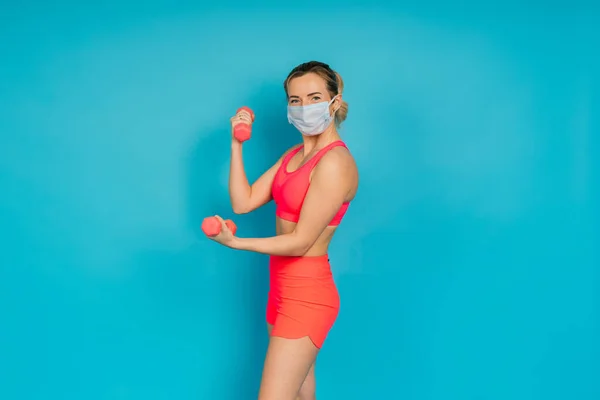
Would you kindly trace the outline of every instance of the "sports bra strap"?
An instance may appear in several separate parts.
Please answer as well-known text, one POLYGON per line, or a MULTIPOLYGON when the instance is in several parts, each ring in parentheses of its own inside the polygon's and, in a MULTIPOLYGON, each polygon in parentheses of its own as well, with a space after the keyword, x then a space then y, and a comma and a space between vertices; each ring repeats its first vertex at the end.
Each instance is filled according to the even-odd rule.
POLYGON ((288 152, 288 154, 284 157, 282 161, 282 165, 283 167, 287 167, 287 165, 293 156, 297 154, 303 147, 303 145, 301 145, 296 148, 288 152))
POLYGON ((347 148, 347 147, 343 141, 339 140, 334 142, 333 142, 326 146, 322 149, 314 156, 307 163, 307 164, 311 164, 310 169, 314 168, 317 164, 328 151, 335 147, 340 146, 347 148))
MULTIPOLYGON (((316 155, 314 156, 307 162, 299 168, 312 170, 325 154, 331 149, 335 147, 340 146, 347 148, 346 144, 343 141, 339 140, 334 142, 333 142, 318 151, 316 155)), ((282 161, 281 167, 287 172, 287 166, 292 157, 297 154, 305 146, 301 145, 296 148, 297 149, 292 150, 286 155, 282 161)))

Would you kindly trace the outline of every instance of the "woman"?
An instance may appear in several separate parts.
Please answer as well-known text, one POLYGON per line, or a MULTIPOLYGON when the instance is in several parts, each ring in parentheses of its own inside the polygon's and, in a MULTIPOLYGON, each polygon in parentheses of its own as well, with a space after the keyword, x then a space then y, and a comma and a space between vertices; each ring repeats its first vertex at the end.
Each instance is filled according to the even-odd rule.
MULTIPOLYGON (((276 236, 267 238, 241 238, 234 236, 221 219, 222 233, 212 239, 230 248, 256 252, 270 255, 270 286, 266 316, 270 339, 265 361, 259 396, 259 400, 274 400, 315 399, 315 382, 314 365, 317 355, 338 315, 339 296, 331 273, 328 256, 328 246, 358 187, 358 174, 355 161, 338 134, 339 125, 346 119, 348 107, 342 96, 343 83, 341 77, 326 64, 314 61, 299 65, 291 71, 284 83, 288 104, 288 120, 302 133, 302 143, 287 150, 276 163, 251 185, 246 178, 242 158, 242 144, 233 137, 232 144, 229 190, 234 212, 238 214, 251 212, 273 199, 276 204, 276 236)), ((251 116, 244 110, 231 118, 232 129, 239 123, 252 123, 251 116)))

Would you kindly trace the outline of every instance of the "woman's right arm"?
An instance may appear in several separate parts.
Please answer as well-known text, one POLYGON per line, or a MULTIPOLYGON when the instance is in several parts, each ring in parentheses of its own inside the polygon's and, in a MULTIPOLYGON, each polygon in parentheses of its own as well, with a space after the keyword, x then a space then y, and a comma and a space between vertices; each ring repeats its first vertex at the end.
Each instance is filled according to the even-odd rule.
POLYGON ((242 154, 242 143, 237 140, 233 135, 233 128, 239 123, 243 123, 252 124, 252 118, 248 112, 243 110, 231 118, 232 129, 231 156, 230 164, 229 185, 230 202, 234 213, 239 214, 246 214, 258 208, 267 203, 272 199, 271 192, 271 187, 275 176, 282 161, 285 156, 291 149, 287 150, 278 160, 276 163, 265 172, 251 186, 248 180, 245 171, 242 154))
POLYGON ((246 214, 258 208, 267 203, 271 200, 271 186, 276 173, 281 163, 282 157, 251 185, 248 180, 245 171, 242 154, 242 144, 233 138, 231 148, 230 174, 229 177, 229 191, 232 208, 234 213, 239 214, 246 214))

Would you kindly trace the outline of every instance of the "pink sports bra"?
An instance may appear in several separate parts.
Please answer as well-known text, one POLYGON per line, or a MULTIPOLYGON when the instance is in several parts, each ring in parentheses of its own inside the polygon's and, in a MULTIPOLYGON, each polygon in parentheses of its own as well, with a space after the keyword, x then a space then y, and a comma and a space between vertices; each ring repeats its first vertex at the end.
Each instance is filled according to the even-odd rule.
MULTIPOLYGON (((303 148, 303 145, 289 152, 284 158, 274 178, 272 186, 272 195, 276 205, 276 214, 279 218, 296 223, 298 222, 301 209, 310 184, 310 176, 311 172, 326 152, 335 147, 340 146, 347 148, 344 142, 338 140, 328 145, 322 149, 306 163, 290 173, 286 170, 291 158, 303 148)), ((349 202, 345 202, 338 211, 328 226, 334 226, 339 225, 349 206, 349 202)))

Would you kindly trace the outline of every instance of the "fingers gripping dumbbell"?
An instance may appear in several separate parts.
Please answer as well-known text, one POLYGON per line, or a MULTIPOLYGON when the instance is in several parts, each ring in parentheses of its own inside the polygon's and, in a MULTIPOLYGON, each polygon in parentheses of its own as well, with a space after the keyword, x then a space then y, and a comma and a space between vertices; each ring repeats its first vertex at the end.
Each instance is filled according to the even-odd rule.
MULTIPOLYGON (((221 232, 222 225, 218 218, 212 216, 204 219, 201 226, 202 229, 205 234, 212 237, 219 235, 221 232)), ((234 236, 236 234, 237 228, 236 224, 231 220, 229 219, 224 221, 226 225, 234 236)))

